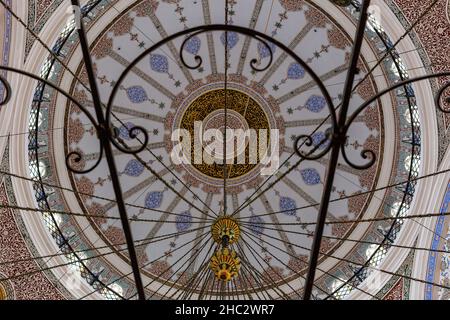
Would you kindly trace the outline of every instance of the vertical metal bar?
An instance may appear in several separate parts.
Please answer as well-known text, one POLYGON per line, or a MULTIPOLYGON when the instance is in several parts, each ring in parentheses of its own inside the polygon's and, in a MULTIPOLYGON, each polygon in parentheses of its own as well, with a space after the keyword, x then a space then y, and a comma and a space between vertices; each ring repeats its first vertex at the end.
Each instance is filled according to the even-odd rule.
POLYGON ((88 76, 95 110, 99 126, 99 130, 98 135, 104 148, 106 158, 110 173, 122 225, 126 241, 133 273, 139 299, 145 301, 145 292, 140 273, 137 256, 125 206, 119 179, 110 140, 111 130, 107 128, 104 114, 94 72, 93 71, 92 62, 87 39, 80 12, 80 7, 79 0, 70 0, 74 9, 75 18, 86 70, 88 76))
POLYGON ((353 48, 351 62, 344 89, 344 93, 338 120, 338 128, 336 128, 335 134, 332 138, 332 150, 329 163, 326 180, 320 206, 313 243, 310 256, 308 273, 306 279, 303 300, 310 300, 314 283, 324 228, 329 205, 330 198, 341 148, 346 139, 342 130, 345 126, 347 115, 352 94, 355 76, 358 72, 358 63, 361 49, 364 38, 365 28, 368 17, 368 8, 370 4, 370 0, 364 0, 363 3, 354 46, 353 48))
MULTIPOLYGON (((223 182, 224 191, 223 204, 223 216, 226 216, 228 211, 227 202, 227 177, 228 173, 227 152, 227 127, 228 105, 228 65, 229 61, 228 57, 229 53, 228 42, 228 37, 229 33, 227 28, 225 31, 225 59, 224 82, 224 120, 223 151, 224 153, 223 158, 224 164, 223 162, 224 169, 223 173, 224 177, 223 182)), ((228 0, 225 0, 225 26, 228 26, 229 12, 229 4, 228 0)), ((232 165, 230 169, 231 171, 232 165)))

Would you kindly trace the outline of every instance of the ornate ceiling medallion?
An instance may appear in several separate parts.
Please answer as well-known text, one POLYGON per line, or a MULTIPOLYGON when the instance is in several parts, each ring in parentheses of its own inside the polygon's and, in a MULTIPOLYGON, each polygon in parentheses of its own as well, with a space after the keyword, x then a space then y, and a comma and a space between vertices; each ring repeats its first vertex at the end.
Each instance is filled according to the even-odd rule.
MULTIPOLYGON (((210 141, 203 140, 204 133, 210 130, 220 130, 223 134, 225 119, 225 111, 224 107, 225 93, 225 89, 219 89, 204 93, 193 101, 184 112, 181 119, 180 128, 188 130, 192 139, 191 141, 192 165, 196 170, 209 177, 222 180, 224 177, 223 165, 215 163, 209 164, 202 160, 196 161, 196 153, 195 139, 200 138, 202 145, 202 155, 206 151, 210 154, 215 151, 211 149, 210 141), (196 132, 196 125, 200 125, 201 132, 196 132)), ((244 132, 266 130, 267 134, 267 139, 269 139, 270 125, 266 114, 260 105, 246 93, 235 90, 227 90, 227 98, 229 105, 227 112, 227 129, 231 129, 235 132, 242 130, 244 132)), ((227 178, 232 179, 246 175, 256 167, 258 163, 251 163, 250 158, 249 139, 245 139, 245 162, 240 165, 237 156, 233 159, 227 159, 232 161, 236 164, 229 165, 228 176, 227 178)), ((235 147, 239 150, 242 146, 238 145, 235 147)))

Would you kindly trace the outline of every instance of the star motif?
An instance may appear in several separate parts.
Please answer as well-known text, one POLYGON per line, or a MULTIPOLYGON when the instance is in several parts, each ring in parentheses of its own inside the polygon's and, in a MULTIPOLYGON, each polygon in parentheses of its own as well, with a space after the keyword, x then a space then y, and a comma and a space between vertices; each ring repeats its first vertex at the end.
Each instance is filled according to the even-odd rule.
POLYGON ((133 33, 129 34, 131 35, 131 40, 133 41, 137 41, 138 39, 138 34, 133 33))
POLYGON ((107 80, 106 76, 102 76, 102 77, 97 78, 99 79, 101 84, 103 84, 109 81, 107 80))

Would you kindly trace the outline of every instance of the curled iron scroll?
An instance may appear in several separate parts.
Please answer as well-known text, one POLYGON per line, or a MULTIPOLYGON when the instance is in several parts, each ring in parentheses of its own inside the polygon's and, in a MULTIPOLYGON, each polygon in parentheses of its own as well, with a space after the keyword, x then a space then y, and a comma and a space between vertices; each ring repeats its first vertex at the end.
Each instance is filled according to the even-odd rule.
MULTIPOLYGON (((226 31, 240 33, 260 41, 268 50, 270 57, 268 64, 262 68, 257 68, 258 60, 255 58, 250 61, 250 65, 253 70, 257 72, 261 72, 267 70, 271 65, 273 61, 273 51, 270 44, 272 44, 285 52, 295 60, 310 76, 317 85, 327 103, 330 114, 333 132, 337 126, 337 116, 333 101, 328 91, 319 76, 313 71, 309 65, 287 46, 275 39, 259 31, 239 26, 218 24, 214 25, 201 26, 184 30, 169 36, 147 49, 132 61, 121 74, 115 83, 109 98, 106 109, 106 125, 111 128, 111 122, 113 103, 120 87, 126 77, 139 62, 154 51, 166 44, 179 37, 186 36, 180 48, 180 59, 182 64, 189 69, 198 69, 203 63, 203 59, 197 54, 194 58, 197 64, 191 65, 185 59, 184 53, 187 43, 194 37, 202 33, 217 31, 226 31)), ((135 154, 145 149, 148 142, 147 136, 142 147, 135 149, 124 148, 115 141, 115 137, 111 134, 111 141, 121 151, 135 154)), ((321 152, 322 157, 326 152, 321 152)), ((311 136, 309 142, 312 143, 311 136)), ((141 131, 142 128, 136 127, 141 131)), ((329 151, 329 147, 327 147, 327 152, 329 151)))
POLYGON ((444 105, 442 104, 446 103, 450 105, 450 95, 449 95, 446 97, 444 97, 446 90, 449 90, 450 88, 450 82, 447 82, 438 92, 436 96, 436 100, 435 101, 436 105, 441 112, 446 113, 450 113, 450 109, 446 109, 444 105))
POLYGON ((317 160, 323 157, 331 150, 332 146, 333 133, 329 131, 325 133, 325 138, 320 141, 314 146, 314 138, 310 135, 301 135, 297 137, 294 144, 294 148, 297 154, 301 159, 306 160, 312 161, 317 160), (304 146, 309 147, 314 147, 308 152, 302 152, 302 147, 304 146), (326 149, 315 155, 314 152, 322 147, 323 145, 326 149))
POLYGON ((3 97, 0 97, 0 106, 6 105, 10 100, 12 92, 11 86, 10 85, 6 78, 0 75, 0 81, 3 86, 4 90, 3 97))
POLYGON ((203 32, 197 32, 190 35, 188 35, 181 45, 179 53, 180 59, 183 65, 187 68, 191 70, 195 70, 200 68, 203 64, 203 59, 200 55, 196 54, 193 59, 198 63, 195 65, 191 65, 187 63, 184 55, 186 50, 186 46, 194 37, 203 32))
POLYGON ((254 71, 259 72, 263 72, 269 69, 273 62, 273 51, 271 47, 268 42, 258 37, 254 37, 267 49, 267 51, 269 54, 269 60, 267 64, 262 68, 258 68, 257 65, 261 62, 256 58, 251 59, 250 64, 250 66, 254 71))
POLYGON ((149 141, 149 137, 148 133, 146 129, 140 126, 134 126, 126 129, 129 137, 133 140, 137 140, 141 146, 133 148, 126 145, 124 141, 116 134, 110 134, 111 138, 110 140, 117 149, 126 154, 137 154, 145 150, 147 146, 149 141), (138 137, 141 133, 145 139, 143 141, 139 140, 138 137))
MULTIPOLYGON (((422 76, 415 78, 405 80, 398 83, 386 89, 381 91, 369 99, 354 111, 347 121, 343 130, 343 136, 347 136, 347 132, 358 116, 368 107, 377 100, 384 95, 394 90, 416 82, 434 78, 450 76, 450 72, 444 72, 435 74, 422 76)), ((348 157, 346 152, 344 144, 341 148, 342 154, 346 163, 354 169, 363 170, 370 168, 376 161, 376 156, 374 151, 370 150, 363 150, 361 153, 361 157, 366 160, 366 159, 370 159, 369 162, 363 165, 358 165, 352 162, 348 157)), ((442 104, 445 100, 444 96, 445 92, 450 86, 450 82, 441 88, 435 98, 436 106, 439 110, 445 113, 450 113, 450 110, 445 110, 443 104, 442 104)))
MULTIPOLYGON (((78 101, 72 96, 54 84, 45 79, 28 72, 14 68, 5 66, 0 66, 0 70, 3 70, 23 75, 30 78, 41 82, 55 90, 66 98, 84 113, 91 123, 96 131, 100 130, 97 122, 89 111, 78 101)), ((83 170, 78 169, 72 165, 73 163, 78 164, 82 159, 82 154, 77 151, 73 151, 66 155, 66 164, 68 169, 72 172, 77 174, 81 174, 88 173, 94 170, 99 164, 102 158, 101 156, 97 160, 94 164, 87 169, 83 170)), ((6 90, 5 98, 2 99, 0 105, 6 104, 10 99, 12 94, 10 85, 6 79, 0 76, 0 81, 4 86, 6 90)), ((100 151, 100 156, 103 153, 103 147, 100 141, 99 143, 100 151)))

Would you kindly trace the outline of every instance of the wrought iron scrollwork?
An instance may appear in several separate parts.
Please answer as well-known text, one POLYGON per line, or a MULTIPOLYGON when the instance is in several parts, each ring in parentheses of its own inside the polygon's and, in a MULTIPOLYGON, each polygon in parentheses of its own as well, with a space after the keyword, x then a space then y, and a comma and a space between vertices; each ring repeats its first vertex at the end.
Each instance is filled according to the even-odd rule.
MULTIPOLYGON (((402 81, 386 89, 381 91, 372 97, 370 98, 359 107, 353 113, 348 119, 341 134, 346 137, 349 129, 359 115, 374 102, 384 95, 410 84, 429 79, 450 76, 450 72, 444 72, 435 74, 422 76, 402 81)), ((376 153, 372 150, 363 150, 360 156, 364 159, 370 159, 369 162, 363 165, 357 165, 350 160, 346 154, 345 145, 342 145, 341 150, 344 159, 347 164, 353 168, 359 170, 364 170, 368 169, 374 165, 376 161, 376 153)), ((436 108, 440 110, 441 112, 449 114, 450 110, 446 110, 443 105, 444 101, 449 98, 443 96, 446 90, 450 87, 450 83, 446 83, 438 92, 435 98, 436 108)))
POLYGON ((257 67, 260 63, 260 62, 261 61, 256 58, 251 59, 250 62, 250 66, 254 72, 263 72, 269 69, 273 62, 274 53, 273 52, 272 48, 267 41, 264 40, 258 37, 255 37, 266 49, 269 55, 269 59, 267 63, 264 67, 261 68, 257 67))
MULTIPOLYGON (((450 76, 450 72, 434 74, 403 81, 378 93, 364 103, 348 117, 338 118, 335 105, 324 83, 308 64, 287 46, 273 38, 255 30, 237 26, 217 24, 187 29, 169 36, 147 49, 129 64, 116 81, 108 100, 106 106, 97 103, 96 107, 106 109, 104 121, 95 118, 85 107, 69 94, 45 79, 23 71, 8 67, 0 66, 0 70, 20 73, 41 82, 62 94, 85 114, 97 132, 104 139, 99 139, 100 149, 99 156, 94 164, 86 169, 77 169, 75 165, 80 163, 83 159, 83 154, 78 151, 73 151, 66 155, 66 167, 74 173, 81 174, 88 173, 98 167, 105 153, 111 159, 111 153, 109 142, 122 152, 128 154, 138 154, 146 149, 150 139, 147 130, 142 126, 125 127, 128 137, 140 144, 136 147, 125 143, 113 126, 112 121, 114 100, 125 78, 140 61, 153 52, 176 38, 185 37, 180 48, 179 57, 182 65, 188 69, 193 70, 200 68, 205 60, 198 54, 193 55, 194 65, 188 62, 185 55, 186 46, 194 37, 207 32, 222 31, 240 33, 258 41, 264 46, 268 53, 268 62, 261 67, 261 61, 256 58, 250 60, 250 68, 256 72, 264 72, 272 66, 274 59, 274 53, 273 46, 280 48, 299 64, 317 85, 325 100, 328 108, 331 125, 322 141, 316 141, 312 135, 301 135, 296 138, 294 145, 294 149, 299 157, 304 160, 319 160, 332 151, 332 161, 335 169, 338 159, 336 152, 341 154, 345 162, 354 169, 363 170, 368 169, 376 163, 376 153, 372 150, 365 149, 360 153, 361 158, 368 161, 363 164, 355 164, 347 155, 345 142, 350 127, 358 116, 369 106, 383 95, 403 86, 419 81, 433 78, 450 76), (310 148, 304 151, 303 147, 310 148)), ((436 96, 436 105, 439 110, 450 114, 450 110, 446 110, 443 104, 449 101, 445 94, 450 86, 449 82, 441 88, 436 96)), ((8 103, 11 97, 11 86, 4 77, 0 76, 0 81, 5 88, 5 94, 1 101, 0 106, 8 103)), ((359 56, 359 48, 354 53, 349 74, 356 72, 356 60, 359 56)), ((321 211, 327 212, 324 203, 329 204, 326 198, 321 205, 321 211)), ((85 52, 89 53, 87 42, 82 42, 85 52)), ((124 214, 123 220, 127 221, 125 208, 121 208, 124 214)), ((327 186, 331 186, 334 180, 327 180, 327 186)), ((92 65, 87 64, 86 68, 92 72, 92 65)), ((117 173, 115 169, 112 174, 117 180, 117 173)), ((135 268, 139 269, 138 263, 132 263, 135 268)), ((124 205, 123 199, 119 199, 118 203, 124 205)), ((351 95, 346 91, 346 95, 349 100, 351 95)), ((370 1, 364 1, 366 8, 370 1)), ((364 29, 359 28, 359 36, 364 29)), ((128 243, 132 246, 132 242, 127 238, 128 243)), ((316 223, 323 225, 325 221, 316 223)), ((91 78, 91 84, 96 83, 91 78)), ((354 81, 348 81, 351 86, 354 81)), ((334 172, 328 174, 334 177, 334 172)), ((309 298, 306 294, 305 298, 309 298)))
POLYGON ((325 132, 325 138, 315 144, 312 135, 301 135, 297 137, 294 144, 294 148, 297 154, 301 159, 306 160, 312 161, 317 160, 323 157, 330 151, 332 146, 331 142, 333 138, 333 130, 325 132), (314 152, 323 146, 325 146, 325 150, 315 155, 314 152), (308 152, 301 151, 303 146, 305 146, 312 149, 308 152))
POLYGON ((186 46, 189 42, 190 41, 199 34, 202 32, 197 32, 190 35, 188 35, 181 45, 179 54, 182 64, 187 68, 191 70, 195 70, 200 68, 203 64, 203 59, 200 55, 196 54, 193 59, 198 63, 195 65, 189 65, 186 61, 184 54, 186 47, 186 46))
POLYGON ((126 154, 137 154, 145 150, 147 146, 149 141, 149 137, 148 133, 146 129, 140 126, 135 126, 128 128, 126 128, 128 135, 132 140, 136 140, 140 143, 140 147, 129 147, 116 133, 110 135, 111 139, 110 140, 117 149, 126 154), (139 135, 143 135, 144 139, 143 141, 139 139, 139 135))
MULTIPOLYGON (((446 91, 450 89, 450 82, 448 82, 439 90, 436 96, 435 100, 439 110, 444 113, 450 113, 450 109, 446 109, 444 105, 443 104, 445 103, 450 105, 450 93, 448 96, 444 97, 446 91)), ((450 73, 446 74, 449 75, 450 75, 450 73)))
MULTIPOLYGON (((97 122, 91 113, 78 101, 71 95, 64 90, 55 85, 49 81, 43 78, 22 70, 6 66, 0 66, 0 70, 20 74, 43 83, 60 93, 72 103, 87 117, 94 128, 94 130, 98 132, 99 126, 97 122)), ((103 146, 101 141, 99 139, 99 149, 100 155, 95 163, 87 169, 77 169, 76 164, 80 163, 83 159, 83 155, 77 151, 72 151, 66 155, 66 167, 72 172, 78 174, 85 174, 94 170, 101 162, 103 154, 103 146)), ((0 76, 0 81, 3 85, 5 89, 5 97, 0 101, 0 105, 4 105, 8 103, 12 94, 12 90, 10 85, 6 78, 0 76)))
POLYGON ((7 79, 0 75, 0 83, 3 85, 4 89, 3 97, 0 97, 0 106, 6 105, 9 101, 11 97, 12 93, 11 87, 7 79))
POLYGON ((375 164, 376 160, 376 155, 374 151, 369 149, 364 149, 360 152, 361 158, 365 160, 368 159, 370 160, 365 164, 361 165, 356 164, 348 158, 348 157, 345 144, 341 144, 341 152, 344 159, 347 164, 351 167, 358 170, 366 170, 370 168, 375 164))
MULTIPOLYGON (((139 62, 151 53, 177 38, 186 36, 181 45, 179 52, 180 60, 183 66, 192 70, 200 68, 203 64, 203 58, 199 55, 194 55, 195 64, 190 64, 186 61, 185 52, 186 45, 195 37, 203 33, 217 31, 236 32, 250 37, 263 44, 269 53, 269 62, 262 68, 258 67, 259 60, 255 58, 250 60, 250 67, 256 72, 262 72, 268 70, 273 62, 274 56, 271 44, 279 48, 285 52, 299 64, 318 86, 326 102, 330 114, 332 135, 334 135, 337 124, 337 117, 335 107, 332 99, 322 80, 320 78, 303 59, 298 56, 295 52, 285 45, 277 40, 261 32, 248 28, 232 25, 217 24, 213 25, 201 26, 181 31, 170 36, 153 45, 142 53, 129 64, 118 78, 111 92, 106 108, 106 122, 108 126, 111 126, 113 104, 117 93, 122 83, 126 77, 139 62)), ((132 150, 119 145, 114 136, 110 136, 111 140, 115 147, 124 152, 137 154, 145 149, 148 139, 142 142, 143 146, 132 150)), ((325 155, 327 152, 321 152, 319 157, 312 156, 317 159, 325 155)), ((312 137, 306 138, 312 145, 312 137)), ((325 151, 330 151, 328 146, 325 151)))

